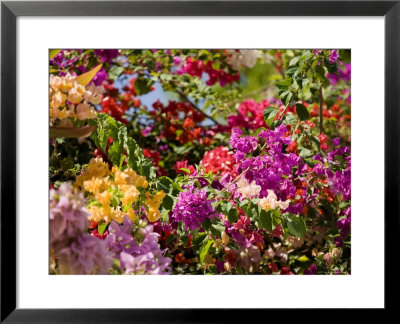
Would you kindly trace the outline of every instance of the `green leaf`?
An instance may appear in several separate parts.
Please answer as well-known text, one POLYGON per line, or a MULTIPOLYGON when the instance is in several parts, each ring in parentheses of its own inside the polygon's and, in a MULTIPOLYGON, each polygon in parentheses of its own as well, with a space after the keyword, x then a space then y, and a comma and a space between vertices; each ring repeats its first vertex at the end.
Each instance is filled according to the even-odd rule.
POLYGON ((300 120, 304 121, 309 119, 310 116, 308 111, 306 107, 302 104, 301 103, 297 103, 296 106, 296 111, 300 119, 300 120))
POLYGON ((114 81, 123 73, 124 69, 124 67, 115 65, 109 70, 108 75, 109 78, 114 81))
POLYGON ((272 219, 271 214, 263 209, 262 209, 260 213, 259 221, 259 225, 263 228, 267 229, 268 231, 272 232, 273 229, 272 224, 272 219))
POLYGON ((319 80, 324 81, 325 79, 325 74, 326 74, 325 70, 321 65, 317 65, 315 68, 316 75, 319 80))
POLYGON ((169 195, 166 195, 163 200, 162 205, 165 209, 169 210, 173 210, 172 209, 174 203, 174 199, 169 195))
POLYGON ((106 229, 109 223, 105 222, 102 219, 98 224, 98 231, 100 235, 102 235, 106 229))
POLYGON ((224 230, 225 232, 225 225, 224 227, 223 223, 219 223, 215 224, 212 224, 210 228, 211 232, 213 235, 219 237, 217 238, 221 238, 221 235, 224 230))
POLYGON ((287 90, 285 91, 280 94, 280 98, 281 98, 286 107, 288 106, 293 95, 291 91, 287 90))
POLYGON ((314 154, 313 153, 311 150, 304 148, 302 150, 301 149, 299 154, 300 156, 301 157, 305 159, 310 157, 314 154))
POLYGON ((261 208, 256 204, 252 202, 251 202, 246 206, 241 208, 244 209, 246 214, 250 219, 254 220, 258 219, 259 213, 260 215, 260 210, 261 208))
POLYGON ((199 246, 204 244, 207 239, 207 234, 205 233, 198 233, 198 237, 196 237, 193 241, 193 246, 198 248, 199 246))
POLYGON ((108 138, 113 137, 113 142, 108 150, 108 157, 112 164, 121 167, 125 158, 125 153, 127 154, 128 160, 128 164, 130 167, 141 175, 145 176, 149 180, 155 179, 156 175, 155 169, 151 161, 145 157, 142 150, 132 138, 127 136, 127 129, 125 125, 117 121, 112 117, 106 114, 98 114, 96 131, 92 133, 91 137, 97 147, 101 149, 103 152, 107 152, 108 138))
POLYGON ((136 141, 129 137, 127 142, 128 160, 128 165, 134 170, 140 174, 145 176, 149 180, 153 180, 156 176, 156 172, 154 167, 151 161, 144 157, 142 150, 137 144, 136 141))
POLYGON ((183 171, 188 174, 190 175, 191 171, 189 169, 183 168, 179 168, 179 170, 183 171))
POLYGON ((57 54, 61 52, 61 50, 59 49, 52 49, 50 50, 49 51, 49 60, 50 60, 56 56, 57 54))
POLYGON ((271 130, 275 130, 274 129, 282 124, 282 120, 275 120, 269 125, 271 130))
POLYGON ((273 107, 267 107, 264 111, 263 113, 264 119, 267 125, 270 126, 278 112, 278 109, 276 109, 273 107))
POLYGON ((295 216, 286 218, 286 223, 288 230, 289 234, 290 234, 296 237, 302 237, 305 235, 306 231, 306 227, 304 219, 300 216, 295 216))
POLYGON ((310 259, 305 255, 302 256, 297 259, 298 261, 303 263, 309 261, 310 259))
POLYGON ((203 264, 204 262, 204 258, 205 256, 208 252, 210 247, 214 241, 215 240, 209 239, 203 246, 200 251, 200 256, 199 261, 200 259, 200 264, 203 264))
POLYGON ((298 121, 296 117, 292 114, 286 114, 284 118, 285 125, 295 125, 297 122, 298 121))
POLYGON ((238 210, 235 208, 233 208, 229 211, 228 216, 228 220, 230 224, 235 223, 238 219, 238 210))
POLYGON ((172 234, 170 235, 169 235, 165 241, 166 246, 170 245, 168 244, 170 243, 175 240, 176 240, 177 236, 173 234, 172 234))
POLYGON ((293 83, 293 79, 291 78, 287 78, 283 80, 275 83, 275 84, 279 89, 280 90, 285 90, 289 88, 292 84, 293 83))
POLYGON ((211 225, 212 224, 210 219, 208 217, 202 224, 202 228, 207 231, 210 229, 211 225))
POLYGON ((135 88, 136 91, 138 95, 142 95, 146 94, 150 91, 153 84, 153 81, 149 79, 142 77, 140 77, 136 79, 134 84, 135 88))
POLYGON ((162 190, 166 193, 170 193, 172 190, 172 183, 173 181, 169 177, 163 176, 159 178, 158 177, 156 185, 157 189, 158 190, 162 190))
POLYGON ((107 131, 107 123, 108 117, 112 117, 108 115, 103 113, 104 114, 98 114, 97 118, 96 119, 97 125, 97 129, 92 133, 91 138, 94 142, 96 146, 97 147, 101 149, 101 151, 106 152, 107 142, 108 142, 107 131))
POLYGON ((298 55, 297 57, 295 57, 290 61, 289 66, 292 66, 297 64, 300 58, 298 55))

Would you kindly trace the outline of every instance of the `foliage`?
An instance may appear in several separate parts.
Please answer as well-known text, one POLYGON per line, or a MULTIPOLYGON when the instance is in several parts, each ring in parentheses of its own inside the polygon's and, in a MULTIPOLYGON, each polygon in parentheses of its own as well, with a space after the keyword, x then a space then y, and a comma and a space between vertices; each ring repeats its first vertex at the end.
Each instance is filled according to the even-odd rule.
POLYGON ((349 274, 351 270, 351 175, 350 132, 351 110, 350 76, 351 72, 350 50, 201 50, 182 49, 160 50, 50 50, 50 150, 49 177, 52 190, 51 213, 57 216, 51 228, 62 226, 62 210, 66 210, 70 223, 79 216, 79 233, 58 239, 68 251, 80 246, 82 254, 91 252, 86 245, 96 241, 105 241, 96 245, 96 256, 104 248, 104 257, 92 257, 93 266, 79 266, 79 257, 71 252, 66 257, 58 246, 52 246, 51 273, 64 273, 71 269, 78 273, 98 273, 107 266, 111 274, 349 274), (72 191, 85 212, 65 209, 63 194, 74 207, 72 191), (90 234, 95 241, 88 240, 82 233, 90 234))

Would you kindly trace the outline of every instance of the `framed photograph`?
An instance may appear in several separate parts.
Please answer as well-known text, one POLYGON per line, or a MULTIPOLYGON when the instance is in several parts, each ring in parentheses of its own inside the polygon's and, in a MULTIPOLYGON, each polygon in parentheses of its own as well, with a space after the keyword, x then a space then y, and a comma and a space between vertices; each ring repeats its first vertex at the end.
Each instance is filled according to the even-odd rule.
POLYGON ((52 322, 56 323, 115 322, 234 322, 239 312, 247 310, 260 317, 273 308, 356 308, 393 309, 395 301, 389 297, 398 280, 394 272, 395 238, 399 233, 399 111, 400 2, 396 1, 71 1, 2 1, 1 9, 1 321, 7 323, 52 322))

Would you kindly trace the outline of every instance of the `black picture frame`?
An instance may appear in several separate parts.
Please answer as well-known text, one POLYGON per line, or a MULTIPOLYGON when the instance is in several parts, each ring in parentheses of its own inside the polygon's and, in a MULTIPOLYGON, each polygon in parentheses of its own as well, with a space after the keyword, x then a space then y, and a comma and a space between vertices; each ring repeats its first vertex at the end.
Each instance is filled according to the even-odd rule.
MULTIPOLYGON (((394 265, 396 253, 396 245, 389 242, 400 235, 400 193, 399 189, 400 179, 399 167, 400 159, 400 63, 400 0, 394 1, 126 1, 122 2, 104 1, 100 2, 78 1, 45 1, 5 1, 1 3, 1 296, 1 323, 79 323, 178 322, 186 323, 199 322, 234 322, 241 310, 222 309, 210 311, 187 309, 172 310, 136 309, 25 309, 16 308, 16 169, 16 52, 16 19, 20 16, 384 16, 385 22, 385 177, 385 201, 384 205, 385 229, 385 310, 396 308, 396 298, 392 298, 399 281, 394 265)), ((266 316, 266 310, 251 310, 253 318, 266 316)))

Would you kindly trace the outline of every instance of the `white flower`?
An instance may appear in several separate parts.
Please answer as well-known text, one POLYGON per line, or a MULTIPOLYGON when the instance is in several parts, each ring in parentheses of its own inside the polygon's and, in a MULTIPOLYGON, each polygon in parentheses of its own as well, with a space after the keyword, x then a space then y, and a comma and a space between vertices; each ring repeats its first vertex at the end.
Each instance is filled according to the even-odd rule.
POLYGON ((101 96, 104 91, 104 87, 102 86, 95 86, 94 83, 92 83, 88 86, 87 86, 85 95, 84 96, 85 101, 90 102, 96 105, 101 103, 102 96, 101 98, 101 96))
POLYGON ((92 119, 96 117, 96 111, 90 105, 85 102, 80 104, 79 104, 76 109, 77 110, 76 117, 81 120, 90 119, 92 119))
POLYGON ((261 187, 258 185, 256 185, 255 181, 252 181, 252 183, 250 185, 246 178, 242 177, 241 177, 239 181, 237 183, 238 188, 237 191, 241 194, 243 198, 250 197, 254 197, 258 196, 261 190, 261 187))
POLYGON ((51 74, 50 77, 50 84, 51 88, 52 88, 56 91, 60 89, 62 85, 63 81, 61 77, 57 76, 51 74))
POLYGON ((261 199, 258 203, 260 207, 268 211, 268 210, 273 209, 279 208, 283 210, 288 208, 290 203, 290 200, 282 201, 278 200, 276 195, 273 190, 267 190, 268 194, 268 196, 261 199))
POLYGON ((245 67, 250 68, 254 67, 257 62, 257 59, 262 57, 263 56, 261 51, 259 50, 229 50, 231 57, 229 58, 229 62, 235 70, 237 70, 241 67, 245 67))

